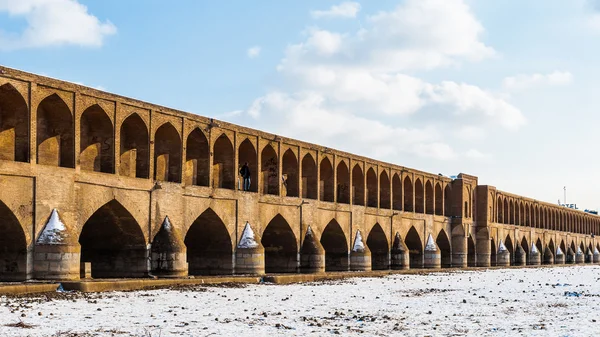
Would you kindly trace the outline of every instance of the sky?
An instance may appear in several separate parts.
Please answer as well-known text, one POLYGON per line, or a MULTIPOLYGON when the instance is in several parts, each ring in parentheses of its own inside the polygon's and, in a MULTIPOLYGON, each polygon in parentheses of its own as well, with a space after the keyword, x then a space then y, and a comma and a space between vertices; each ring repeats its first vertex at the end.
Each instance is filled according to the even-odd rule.
POLYGON ((501 1, 465 0, 291 1, 269 0, 246 1, 182 0, 171 2, 152 0, 0 0, 0 65, 74 82, 130 97, 437 174, 451 176, 463 173, 479 176, 479 184, 552 203, 563 202, 564 186, 567 190, 567 203, 576 203, 580 209, 600 209, 600 159, 598 155, 600 114, 596 112, 600 99, 600 0, 507 0, 501 1))

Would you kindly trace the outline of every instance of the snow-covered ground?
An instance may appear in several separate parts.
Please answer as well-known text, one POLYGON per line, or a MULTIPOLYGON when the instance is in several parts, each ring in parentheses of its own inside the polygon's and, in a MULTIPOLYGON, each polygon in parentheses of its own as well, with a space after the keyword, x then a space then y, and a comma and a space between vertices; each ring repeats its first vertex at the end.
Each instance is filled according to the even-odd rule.
POLYGON ((577 266, 573 267, 471 271, 422 275, 398 275, 380 278, 357 278, 337 281, 290 285, 254 285, 235 287, 202 287, 98 294, 60 293, 50 296, 0 297, 0 336, 275 336, 326 336, 335 334, 373 336, 594 336, 600 331, 600 266, 577 266))

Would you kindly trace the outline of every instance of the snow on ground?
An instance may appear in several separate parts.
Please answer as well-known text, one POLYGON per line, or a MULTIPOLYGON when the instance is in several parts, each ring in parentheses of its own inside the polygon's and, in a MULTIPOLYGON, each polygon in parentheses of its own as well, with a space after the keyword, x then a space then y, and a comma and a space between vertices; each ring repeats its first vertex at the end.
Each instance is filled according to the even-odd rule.
POLYGON ((600 304, 600 266, 575 266, 575 267, 504 269, 411 275, 399 275, 377 278, 355 278, 347 280, 288 285, 265 284, 231 287, 200 287, 96 294, 62 293, 24 297, 0 297, 0 336, 261 336, 325 336, 339 334, 351 336, 591 336, 600 331, 598 308, 600 304))

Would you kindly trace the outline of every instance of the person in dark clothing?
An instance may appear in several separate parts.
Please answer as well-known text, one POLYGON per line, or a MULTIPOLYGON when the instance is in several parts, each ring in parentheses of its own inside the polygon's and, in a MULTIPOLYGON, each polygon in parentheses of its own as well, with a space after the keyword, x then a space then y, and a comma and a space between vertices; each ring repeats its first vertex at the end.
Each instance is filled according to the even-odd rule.
POLYGON ((240 172, 239 172, 243 179, 243 189, 244 191, 248 191, 250 190, 251 178, 251 172, 248 165, 248 162, 245 162, 243 166, 241 167, 240 172))

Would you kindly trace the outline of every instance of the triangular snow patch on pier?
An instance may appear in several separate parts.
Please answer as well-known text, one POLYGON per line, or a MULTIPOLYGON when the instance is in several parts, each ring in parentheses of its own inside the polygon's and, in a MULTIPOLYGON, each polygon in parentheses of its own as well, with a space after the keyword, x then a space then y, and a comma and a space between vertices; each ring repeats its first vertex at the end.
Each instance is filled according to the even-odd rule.
POLYGON ((564 255, 564 254, 560 247, 558 247, 556 251, 556 255, 558 256, 559 255, 564 255))
POLYGON ((534 243, 533 245, 532 243, 531 252, 532 253, 539 253, 539 251, 534 243))
POLYGON ((237 248, 254 248, 258 247, 258 243, 255 238, 255 235, 249 223, 247 221, 246 224, 242 234, 242 236, 238 245, 237 248))
POLYGON ((503 241, 501 240, 500 239, 500 243, 498 251, 500 253, 507 251, 508 251, 508 250, 503 241))
POLYGON ((354 245, 352 251, 355 252, 361 252, 365 251, 365 247, 362 236, 360 230, 357 230, 356 236, 355 238, 354 245))
POLYGON ((36 243, 43 244, 62 244, 67 236, 66 228, 64 224, 61 220, 58 213, 57 209, 53 209, 50 217, 38 239, 36 243))
POLYGON ((435 242, 431 234, 430 233, 425 247, 425 251, 437 251, 437 247, 435 242))
POLYGON ((578 247, 577 253, 575 254, 580 255, 584 254, 583 253, 581 249, 581 247, 578 247))

